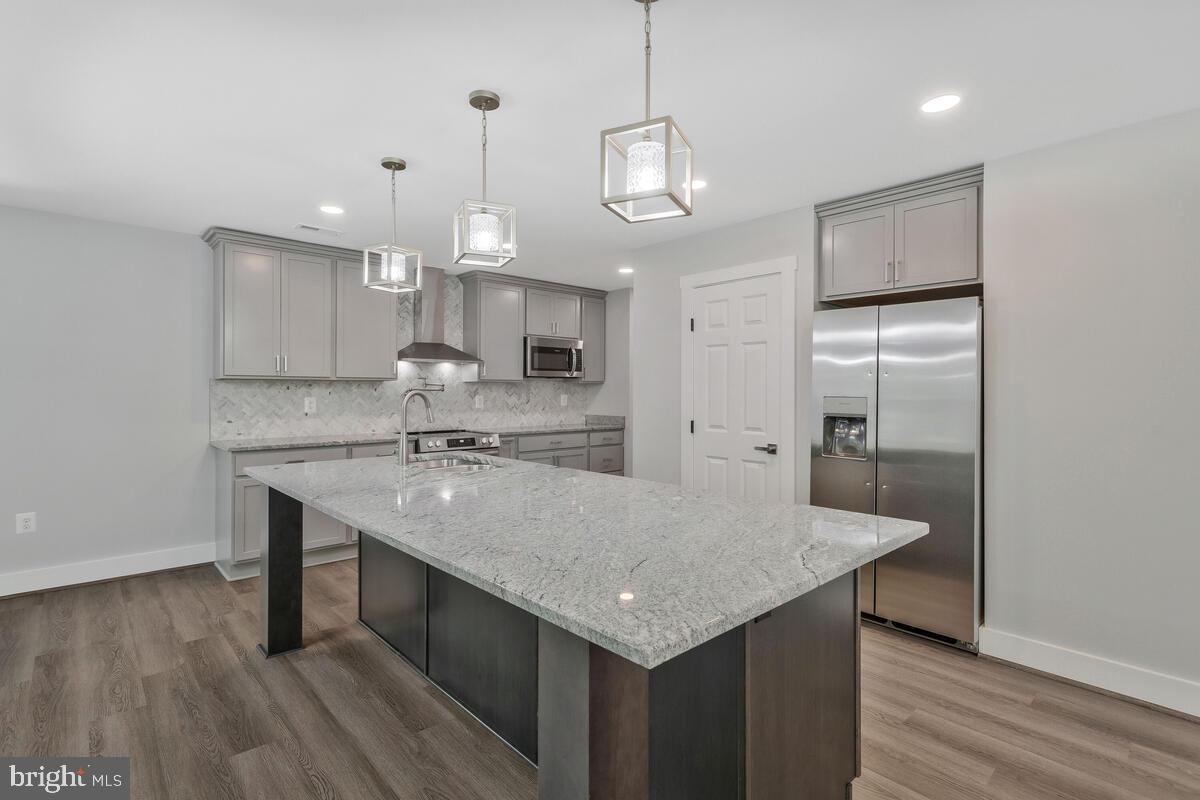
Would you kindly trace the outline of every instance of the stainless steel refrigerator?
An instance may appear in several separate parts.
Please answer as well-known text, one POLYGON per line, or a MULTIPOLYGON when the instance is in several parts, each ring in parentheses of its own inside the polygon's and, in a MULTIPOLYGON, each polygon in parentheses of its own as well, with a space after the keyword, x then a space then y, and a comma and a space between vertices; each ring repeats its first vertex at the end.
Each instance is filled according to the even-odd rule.
POLYGON ((934 636, 969 649, 976 649, 981 615, 981 445, 981 303, 974 297, 905 304, 817 311, 814 321, 813 368, 811 503, 815 505, 929 522, 929 535, 863 568, 860 577, 862 611, 895 625, 934 636))

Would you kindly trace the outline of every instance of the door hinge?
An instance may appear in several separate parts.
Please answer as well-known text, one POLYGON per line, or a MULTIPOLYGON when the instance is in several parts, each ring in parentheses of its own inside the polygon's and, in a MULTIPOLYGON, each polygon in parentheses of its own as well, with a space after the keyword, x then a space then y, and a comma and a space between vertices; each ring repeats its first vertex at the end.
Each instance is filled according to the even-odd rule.
POLYGON ((690 318, 690 331, 694 332, 695 328, 695 320, 694 318, 690 318))
POLYGON ((690 429, 690 433, 694 434, 695 430, 695 424, 694 419, 690 421, 689 427, 690 429))

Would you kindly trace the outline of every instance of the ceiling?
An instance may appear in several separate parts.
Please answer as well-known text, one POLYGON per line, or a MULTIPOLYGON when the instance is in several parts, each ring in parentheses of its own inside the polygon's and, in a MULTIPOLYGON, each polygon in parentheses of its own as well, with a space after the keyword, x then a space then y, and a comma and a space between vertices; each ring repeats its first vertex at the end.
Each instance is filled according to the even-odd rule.
POLYGON ((630 0, 422 0, 211 0, 186 4, 161 0, 39 0, 7 5, 0 44, 0 203, 199 234, 211 224, 356 247, 389 237, 388 173, 377 165, 384 154, 405 157, 410 169, 400 176, 401 242, 425 250, 427 264, 449 265, 451 213, 479 188, 479 115, 465 103, 470 90, 489 87, 502 95, 503 107, 489 116, 489 197, 519 208, 519 257, 508 272, 611 289, 631 282, 615 272, 633 249, 763 215, 925 176, 1120 125, 1200 106, 1200 4, 1194 0, 1123 2, 1108 0, 758 0, 663 0, 654 7, 654 113, 672 113, 695 147, 696 174, 710 183, 696 195, 694 217, 628 225, 599 205, 599 130, 642 118, 641 7, 630 0), (962 106, 938 117, 921 115, 919 102, 947 90, 963 94, 962 106), (343 229, 337 240, 298 234, 299 221, 343 229), (318 212, 325 202, 346 208, 341 218, 318 212))

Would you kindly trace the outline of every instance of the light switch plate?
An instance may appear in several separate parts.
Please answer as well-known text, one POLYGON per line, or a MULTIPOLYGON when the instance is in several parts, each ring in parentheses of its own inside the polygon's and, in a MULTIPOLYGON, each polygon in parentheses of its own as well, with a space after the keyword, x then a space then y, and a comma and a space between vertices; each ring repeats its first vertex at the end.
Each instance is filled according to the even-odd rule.
POLYGON ((36 532, 37 528, 36 512, 25 512, 16 514, 15 518, 16 524, 15 528, 17 534, 31 533, 36 532))
POLYGON ((568 405, 568 395, 562 394, 560 397, 560 405, 564 407, 568 405))
POLYGON ((307 415, 316 413, 316 401, 315 397, 304 397, 304 413, 307 415))
POLYGON ((474 405, 475 409, 482 409, 484 406, 484 402, 482 396, 476 395, 474 399, 474 405))

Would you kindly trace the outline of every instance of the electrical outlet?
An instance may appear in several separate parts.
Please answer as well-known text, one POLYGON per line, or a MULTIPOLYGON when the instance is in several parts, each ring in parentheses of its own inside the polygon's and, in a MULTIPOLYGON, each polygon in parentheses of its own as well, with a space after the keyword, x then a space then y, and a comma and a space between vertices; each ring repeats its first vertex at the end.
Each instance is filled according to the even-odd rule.
POLYGON ((307 415, 316 413, 316 401, 315 397, 304 397, 304 413, 307 415))
POLYGON ((475 409, 483 409, 484 403, 482 396, 476 394, 474 404, 475 409))
POLYGON ((17 513, 15 518, 16 526, 16 534, 34 533, 37 529, 36 512, 17 513))
POLYGON ((562 394, 560 397, 560 405, 564 407, 568 405, 568 395, 562 394))

